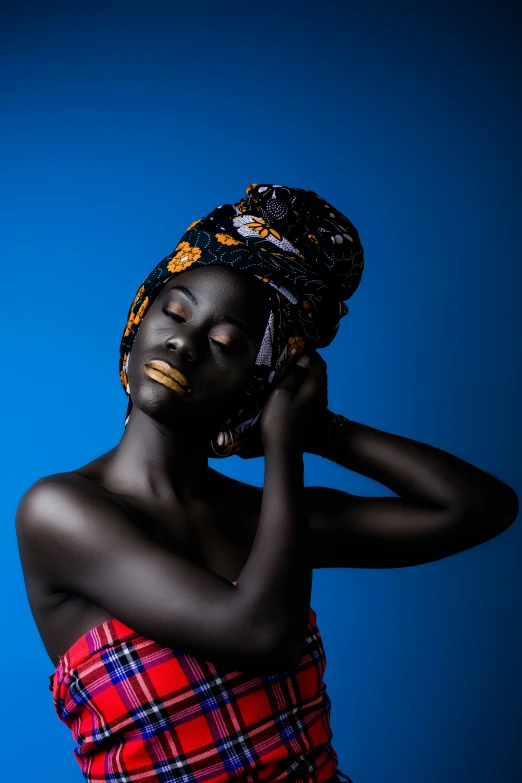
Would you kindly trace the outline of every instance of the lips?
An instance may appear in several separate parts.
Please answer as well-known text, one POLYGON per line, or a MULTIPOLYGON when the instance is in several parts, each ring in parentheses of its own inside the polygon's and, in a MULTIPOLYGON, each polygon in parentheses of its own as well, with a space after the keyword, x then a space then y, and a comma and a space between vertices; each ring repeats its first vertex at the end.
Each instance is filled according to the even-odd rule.
POLYGON ((192 391, 188 379, 178 370, 165 361, 161 360, 151 360, 145 363, 145 367, 160 373, 170 379, 182 389, 187 392, 192 391))

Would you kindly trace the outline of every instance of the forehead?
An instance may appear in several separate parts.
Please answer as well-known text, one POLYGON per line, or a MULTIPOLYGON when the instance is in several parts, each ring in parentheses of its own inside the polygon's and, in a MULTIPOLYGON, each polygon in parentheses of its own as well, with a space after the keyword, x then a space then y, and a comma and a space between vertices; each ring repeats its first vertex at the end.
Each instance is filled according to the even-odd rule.
POLYGON ((232 269, 222 265, 212 265, 188 270, 175 275, 165 286, 166 295, 178 286, 183 286, 191 292, 199 305, 211 306, 215 310, 232 308, 246 316, 250 313, 251 315, 266 314, 267 290, 268 286, 257 278, 253 274, 232 269))

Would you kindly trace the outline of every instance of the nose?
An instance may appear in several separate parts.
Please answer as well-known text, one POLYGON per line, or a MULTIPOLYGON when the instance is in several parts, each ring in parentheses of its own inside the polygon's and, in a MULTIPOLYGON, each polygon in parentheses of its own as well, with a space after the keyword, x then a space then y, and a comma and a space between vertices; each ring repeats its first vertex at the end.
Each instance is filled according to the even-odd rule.
POLYGON ((189 362, 193 362, 197 360, 196 343, 195 337, 191 334, 189 329, 184 325, 183 333, 181 334, 178 332, 170 336, 165 342, 165 346, 168 350, 173 351, 185 360, 189 362))

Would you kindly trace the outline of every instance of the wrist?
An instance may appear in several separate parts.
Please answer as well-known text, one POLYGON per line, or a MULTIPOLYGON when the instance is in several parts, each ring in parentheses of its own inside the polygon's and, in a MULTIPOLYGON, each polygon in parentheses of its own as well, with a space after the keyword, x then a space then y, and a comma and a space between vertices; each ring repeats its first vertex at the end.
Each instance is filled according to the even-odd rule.
POLYGON ((341 430, 347 425, 349 420, 341 414, 334 414, 332 417, 319 451, 318 454, 324 458, 335 461, 339 452, 338 448, 341 430))
POLYGON ((317 418, 313 428, 307 432, 306 439, 306 446, 305 450, 309 453, 320 455, 324 441, 331 425, 335 414, 329 409, 325 409, 318 418, 317 418))
POLYGON ((276 459, 279 460, 294 462, 303 460, 303 446, 298 439, 294 439, 290 440, 281 440, 273 441, 264 445, 264 457, 271 461, 276 459))

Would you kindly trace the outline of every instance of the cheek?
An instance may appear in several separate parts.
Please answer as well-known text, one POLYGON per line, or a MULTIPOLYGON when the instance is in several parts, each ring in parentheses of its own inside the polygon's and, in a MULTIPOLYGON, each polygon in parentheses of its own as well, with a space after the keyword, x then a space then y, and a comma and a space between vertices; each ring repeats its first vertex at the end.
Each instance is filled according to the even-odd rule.
POLYGON ((128 359, 127 376, 131 397, 133 397, 133 391, 136 392, 141 384, 141 371, 139 366, 143 364, 142 357, 142 350, 144 343, 143 341, 146 336, 146 330, 140 328, 133 343, 130 354, 128 359))
POLYGON ((243 399, 246 387, 251 377, 253 369, 252 365, 239 364, 225 369, 213 370, 204 382, 200 399, 203 404, 208 407, 209 412, 233 413, 235 408, 243 399))
POLYGON ((154 402, 154 398, 158 396, 158 392, 161 388, 157 384, 147 383, 148 378, 141 369, 137 354, 136 356, 131 354, 127 374, 130 395, 135 405, 141 400, 154 402))
POLYGON ((243 390, 251 377, 254 369, 255 361, 255 357, 249 356, 232 361, 220 363, 214 363, 212 367, 211 372, 214 377, 214 384, 216 391, 219 389, 228 394, 239 393, 243 390))
POLYGON ((211 373, 207 379, 203 382, 199 398, 206 404, 222 407, 236 400, 245 388, 246 383, 241 376, 232 372, 227 372, 226 374, 216 373, 211 373))

